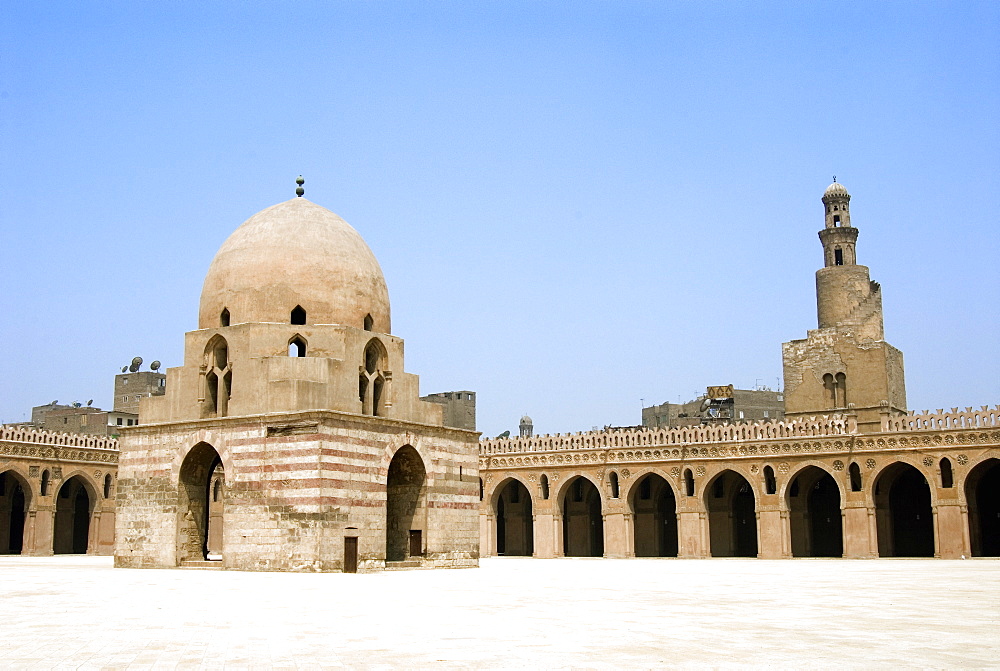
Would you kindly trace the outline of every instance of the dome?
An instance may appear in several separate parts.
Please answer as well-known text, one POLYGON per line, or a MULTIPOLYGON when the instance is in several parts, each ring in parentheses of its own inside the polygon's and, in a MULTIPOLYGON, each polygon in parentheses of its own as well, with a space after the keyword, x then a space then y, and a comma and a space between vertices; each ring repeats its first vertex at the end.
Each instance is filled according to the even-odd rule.
POLYGON ((526 415, 521 418, 520 423, 521 424, 532 424, 532 419, 528 416, 526 415))
POLYGON ((214 257, 204 281, 199 313, 199 328, 213 328, 221 325, 223 311, 227 310, 232 324, 255 322, 289 323, 291 313, 298 305, 306 311, 306 324, 338 324, 361 328, 366 327, 366 317, 371 316, 370 331, 390 333, 390 308, 386 282, 377 260, 358 232, 336 214, 299 196, 272 206, 252 216, 231 234, 214 257))
POLYGON ((849 194, 846 188, 840 183, 835 181, 827 187, 824 193, 824 198, 833 197, 849 197, 849 194))

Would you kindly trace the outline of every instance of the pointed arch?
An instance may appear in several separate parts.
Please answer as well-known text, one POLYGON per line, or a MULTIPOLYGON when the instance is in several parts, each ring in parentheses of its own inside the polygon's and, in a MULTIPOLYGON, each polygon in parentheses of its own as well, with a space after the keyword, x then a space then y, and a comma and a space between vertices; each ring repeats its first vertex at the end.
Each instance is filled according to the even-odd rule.
POLYGON ((221 513, 213 520, 211 505, 212 482, 224 476, 223 459, 214 446, 206 442, 200 442, 191 448, 185 456, 178 470, 178 532, 176 544, 178 563, 221 559, 224 548, 224 519, 221 513), (210 539, 218 541, 218 546, 210 548, 210 539))
POLYGON ((290 324, 295 325, 307 325, 307 314, 305 309, 301 305, 297 305, 290 311, 290 324))
POLYGON ((56 493, 55 500, 55 513, 53 527, 53 554, 85 554, 90 550, 91 520, 98 498, 96 489, 88 478, 78 473, 63 480, 56 493))
POLYGON ((579 475, 568 480, 562 488, 560 504, 562 515, 563 539, 563 552, 565 556, 603 556, 604 548, 603 508, 601 495, 597 486, 587 476, 579 475))
POLYGON ((717 557, 737 556, 756 557, 759 551, 756 514, 757 496, 750 482, 746 477, 734 470, 726 469, 714 476, 706 485, 703 491, 705 506, 708 513, 711 555, 717 557))
POLYGON ((427 528, 426 482, 426 470, 423 459, 412 445, 404 445, 396 451, 389 463, 386 476, 386 540, 385 561, 401 561, 411 557, 423 556, 424 551, 424 534, 427 528))
POLYGON ((965 496, 968 507, 968 520, 972 556, 991 557, 1000 557, 1000 458, 990 457, 973 466, 966 477, 964 485, 965 496))
POLYGON ((28 515, 32 502, 32 492, 28 480, 22 475, 13 470, 7 470, 0 473, 0 554, 21 554, 24 549, 25 533, 29 519, 28 515))
POLYGON ((843 528, 842 495, 839 485, 831 473, 818 465, 806 465, 791 476, 785 492, 785 500, 789 518, 792 555, 798 557, 843 557, 843 528))
POLYGON ((203 417, 227 416, 232 389, 232 374, 228 343, 226 339, 220 334, 215 334, 206 344, 204 355, 204 364, 202 376, 203 395, 202 412, 203 417))
POLYGON ((637 477, 628 494, 629 508, 632 514, 633 546, 635 557, 676 557, 678 553, 677 503, 675 493, 669 480, 657 473, 650 472, 637 477))
POLYGON ((290 338, 287 345, 289 357, 307 357, 307 342, 305 338, 299 334, 297 334, 290 338))
POLYGON ((935 553, 935 534, 932 504, 932 493, 927 478, 919 468, 903 461, 897 461, 882 468, 873 480, 872 493, 876 516, 876 526, 879 557, 933 557, 935 553))
POLYGON ((516 477, 511 477, 500 483, 494 491, 492 507, 496 522, 496 551, 498 555, 513 556, 531 556, 534 550, 533 543, 534 532, 533 521, 533 503, 530 491, 526 485, 516 477))

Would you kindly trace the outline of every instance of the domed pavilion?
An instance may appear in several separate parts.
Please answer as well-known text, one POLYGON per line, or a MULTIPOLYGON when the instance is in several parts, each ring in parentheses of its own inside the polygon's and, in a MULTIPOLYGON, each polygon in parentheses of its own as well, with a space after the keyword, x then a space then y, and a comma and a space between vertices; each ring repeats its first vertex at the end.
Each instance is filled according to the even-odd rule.
POLYGON ((336 214, 302 197, 301 181, 297 197, 256 213, 235 230, 223 244, 208 269, 200 301, 198 329, 186 334, 184 365, 168 370, 166 395, 142 399, 139 426, 121 436, 115 564, 121 567, 209 566, 246 570, 327 571, 369 571, 392 567, 454 567, 478 565, 478 433, 443 426, 441 406, 419 400, 417 376, 403 372, 403 340, 390 334, 390 306, 386 283, 377 259, 358 232, 336 214))

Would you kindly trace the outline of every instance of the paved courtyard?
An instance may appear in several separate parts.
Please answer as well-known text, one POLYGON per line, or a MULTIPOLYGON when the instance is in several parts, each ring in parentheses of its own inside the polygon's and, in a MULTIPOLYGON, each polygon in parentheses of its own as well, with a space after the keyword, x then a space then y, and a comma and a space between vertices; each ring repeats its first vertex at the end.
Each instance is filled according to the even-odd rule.
POLYGON ((525 667, 628 668, 669 666, 892 667, 1000 667, 1000 561, 883 560, 879 561, 793 560, 627 560, 494 558, 483 561, 481 569, 395 572, 365 575, 254 573, 196 570, 115 570, 109 558, 76 556, 29 558, 0 556, 0 665, 4 668, 112 668, 525 667))

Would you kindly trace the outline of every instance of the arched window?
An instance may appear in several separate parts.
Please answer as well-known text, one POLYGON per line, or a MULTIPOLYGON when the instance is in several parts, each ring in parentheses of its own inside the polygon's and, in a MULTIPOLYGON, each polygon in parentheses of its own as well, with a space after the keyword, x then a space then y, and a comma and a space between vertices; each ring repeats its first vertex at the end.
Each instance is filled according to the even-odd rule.
POLYGON ((836 408, 836 384, 833 375, 829 373, 823 375, 823 382, 826 400, 828 408, 836 408))
POLYGON ((479 478, 479 497, 481 502, 484 498, 484 484, 482 478, 479 478))
POLYGON ((849 475, 851 491, 857 492, 862 490, 862 480, 860 468, 856 462, 852 462, 849 467, 849 475))
POLYGON ((940 462, 941 484, 942 488, 953 488, 953 473, 951 463, 948 458, 942 458, 940 462))
POLYGON ((619 498, 620 489, 619 484, 619 478, 616 472, 612 471, 609 478, 610 482, 611 490, 611 494, 612 498, 619 498))
POLYGON ((221 478, 215 481, 213 488, 213 502, 217 502, 220 500, 221 490, 221 478))
POLYGON ((387 408, 389 394, 388 389, 391 374, 387 369, 387 353, 381 341, 376 338, 372 338, 365 348, 363 356, 363 365, 359 374, 359 397, 362 413, 375 416, 382 416, 387 408))
POLYGON ((847 408, 846 383, 846 375, 842 372, 836 374, 835 378, 836 380, 837 404, 838 408, 847 408))
POLYGON ((228 327, 230 324, 230 313, 227 308, 224 308, 220 315, 220 327, 228 327))
POLYGON ((105 475, 104 481, 103 494, 103 498, 107 499, 110 497, 112 485, 112 477, 110 473, 105 475))
POLYGON ((776 491, 776 483, 773 468, 769 466, 765 466, 764 469, 765 490, 767 494, 774 494, 776 491))
POLYGON ((45 469, 42 474, 41 478, 40 489, 41 496, 47 496, 50 482, 50 473, 48 469, 45 469))
POLYGON ((296 335, 289 341, 288 348, 288 356, 293 357, 306 357, 306 341, 301 336, 296 335))
POLYGON ((290 323, 294 325, 306 325, 306 312, 299 304, 291 311, 290 318, 290 323))
POLYGON ((367 314, 364 319, 364 331, 373 331, 373 319, 371 315, 367 314))
POLYGON ((690 468, 686 469, 684 474, 686 495, 690 497, 695 495, 695 486, 693 474, 690 468))
POLYGON ((232 377, 231 366, 228 356, 228 343, 222 336, 217 334, 206 344, 204 370, 204 387, 203 416, 207 417, 216 416, 226 416, 228 412, 228 405, 232 390, 232 377))
POLYGON ((834 258, 835 265, 840 266, 844 265, 843 252, 841 248, 837 247, 834 251, 834 255, 835 259, 834 258))
POLYGON ((549 498, 549 481, 546 475, 543 474, 541 477, 540 482, 542 498, 546 500, 549 498))

